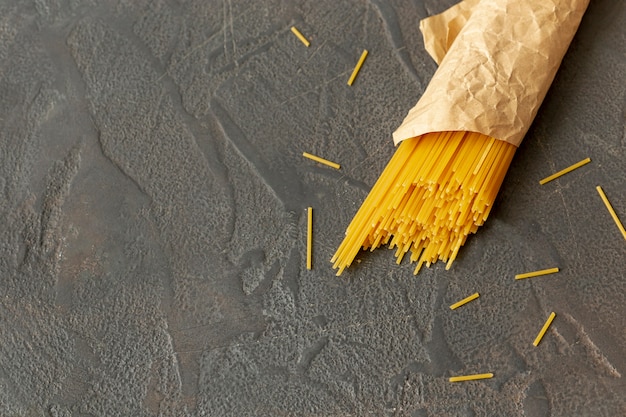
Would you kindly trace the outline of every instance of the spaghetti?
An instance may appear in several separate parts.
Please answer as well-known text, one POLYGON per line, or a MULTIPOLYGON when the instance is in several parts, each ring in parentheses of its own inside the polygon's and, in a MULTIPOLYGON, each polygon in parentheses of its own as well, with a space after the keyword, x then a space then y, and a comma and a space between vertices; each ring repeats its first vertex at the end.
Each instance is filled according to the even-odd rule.
POLYGON ((451 305, 450 304, 450 309, 454 310, 478 298, 479 298, 479 292, 478 294, 477 292, 473 294, 451 305))
POLYGON ((601 186, 597 186, 596 189, 598 192, 606 207, 617 226, 621 233, 625 240, 626 238, 626 230, 617 215, 614 209, 608 199, 601 186))
POLYGON ((446 269, 450 268, 468 235, 476 232, 478 227, 486 220, 517 146, 479 133, 459 131, 446 131, 426 134, 401 142, 393 156, 348 227, 343 241, 331 260, 338 276, 351 264, 361 248, 373 250, 379 246, 388 244, 390 248, 396 248, 397 264, 401 262, 407 252, 411 251, 410 262, 417 262, 414 274, 418 273, 423 264, 429 266, 438 260, 446 262, 446 269))
POLYGON ((552 268, 541 270, 534 271, 515 275, 515 279, 518 280, 536 277, 551 274, 560 272, 558 267, 553 267, 555 268, 552 268))
POLYGON ((451 382, 459 382, 476 380, 493 378, 494 374, 492 373, 485 373, 481 374, 467 375, 462 376, 458 376, 450 377, 449 380, 451 382))
POLYGON ((310 45, 310 42, 306 38, 295 26, 292 26, 291 29, 292 33, 307 47, 311 46, 310 45))
POLYGON ((336 169, 340 169, 340 165, 334 162, 328 160, 306 152, 303 152, 303 156, 307 158, 315 161, 328 166, 336 169))
POLYGON ((543 185, 568 173, 592 161, 589 157, 585 159, 580 161, 579 162, 568 167, 539 181, 540 185, 543 185))
POLYGON ((312 270, 312 248, 313 240, 312 236, 313 232, 312 227, 313 215, 313 211, 312 207, 308 207, 307 210, 307 249, 306 266, 307 270, 312 270))
POLYGON ((553 311, 549 317, 544 324, 544 325, 537 336, 533 342, 533 346, 537 347, 541 341, 550 326, 556 315, 553 311))
POLYGON ((354 69, 347 83, 351 87, 358 74, 368 54, 368 50, 364 50, 361 55, 361 56, 354 69))

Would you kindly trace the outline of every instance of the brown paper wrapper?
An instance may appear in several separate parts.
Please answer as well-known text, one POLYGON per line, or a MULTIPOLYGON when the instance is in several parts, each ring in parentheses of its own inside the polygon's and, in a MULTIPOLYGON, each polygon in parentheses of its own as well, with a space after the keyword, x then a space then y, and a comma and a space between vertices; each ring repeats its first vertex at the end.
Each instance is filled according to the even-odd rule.
POLYGON ((420 100, 409 112, 402 124, 393 134, 394 143, 431 132, 448 131, 471 131, 481 133, 519 146, 534 118, 547 92, 565 53, 579 25, 589 0, 465 0, 443 13, 423 20, 420 25, 427 51, 440 65, 420 100))

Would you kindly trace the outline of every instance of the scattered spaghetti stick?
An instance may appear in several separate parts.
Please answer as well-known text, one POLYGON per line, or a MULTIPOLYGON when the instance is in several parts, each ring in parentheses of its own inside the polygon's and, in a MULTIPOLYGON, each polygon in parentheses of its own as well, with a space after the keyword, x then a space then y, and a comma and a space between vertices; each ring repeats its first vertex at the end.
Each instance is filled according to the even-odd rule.
POLYGON ((596 188, 599 194, 608 210, 616 224, 618 228, 622 234, 625 240, 626 238, 626 231, 623 225, 619 219, 615 211, 609 201, 601 186, 597 186, 596 188))
POLYGON ((368 50, 364 50, 359 60, 352 73, 352 74, 347 83, 350 87, 352 85, 356 77, 368 54, 368 50))
POLYGON ((488 379, 493 377, 495 375, 492 373, 482 373, 484 374, 479 374, 460 376, 450 377, 449 380, 451 382, 456 382, 467 381, 484 379, 488 379))
POLYGON ((579 162, 568 167, 539 181, 540 185, 543 185, 547 183, 578 168, 592 161, 589 157, 585 159, 580 161, 579 162))
POLYGON ((479 298, 479 293, 477 292, 473 294, 451 305, 450 308, 452 310, 456 309, 461 306, 466 304, 478 298, 479 298))
POLYGON ((323 158, 310 154, 306 152, 303 152, 303 156, 307 158, 323 164, 331 167, 336 169, 340 169, 340 165, 334 162, 332 162, 323 158))
POLYGON ((534 341, 533 344, 535 347, 539 344, 555 317, 556 316, 554 312, 552 312, 534 341))
POLYGON ((307 47, 311 46, 310 45, 310 43, 298 29, 294 26, 292 26, 291 29, 292 33, 307 47))
POLYGON ((554 267, 556 268, 553 268, 541 270, 525 273, 515 275, 515 279, 517 280, 535 277, 550 274, 559 272, 559 267, 554 267))
POLYGON ((307 266, 307 270, 312 270, 312 207, 308 207, 307 212, 307 266))

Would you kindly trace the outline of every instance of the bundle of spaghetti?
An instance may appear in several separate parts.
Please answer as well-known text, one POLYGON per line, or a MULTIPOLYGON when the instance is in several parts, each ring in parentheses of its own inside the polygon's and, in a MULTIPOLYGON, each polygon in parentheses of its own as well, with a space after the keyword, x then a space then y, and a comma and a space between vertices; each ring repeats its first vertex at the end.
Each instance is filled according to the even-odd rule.
POLYGON ((420 21, 426 49, 439 66, 421 97, 392 136, 397 150, 347 229, 345 238, 331 260, 340 275, 362 248, 372 250, 384 244, 396 249, 397 264, 411 251, 410 260, 417 263, 416 274, 424 263, 428 266, 439 260, 446 262, 449 269, 469 235, 477 231, 487 218, 514 154, 534 119, 590 0, 465 0, 440 14, 420 21))
POLYGON ((361 248, 373 250, 381 245, 389 244, 390 248, 396 248, 397 264, 401 262, 407 252, 411 252, 410 260, 417 263, 414 273, 418 272, 424 263, 429 266, 438 260, 446 261, 448 270, 469 234, 474 233, 486 220, 515 151, 515 146, 475 132, 455 132, 447 131, 427 134, 402 142, 360 208, 347 229, 346 236, 331 261, 338 270, 338 276, 350 265, 361 248))

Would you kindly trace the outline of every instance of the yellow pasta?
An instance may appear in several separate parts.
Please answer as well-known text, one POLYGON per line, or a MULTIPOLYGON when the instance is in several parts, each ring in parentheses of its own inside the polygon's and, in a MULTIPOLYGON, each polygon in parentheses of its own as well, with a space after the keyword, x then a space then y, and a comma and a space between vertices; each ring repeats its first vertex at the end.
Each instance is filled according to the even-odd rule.
POLYGON ((541 270, 525 273, 515 275, 515 279, 517 280, 535 277, 559 272, 559 267, 554 267, 556 268, 552 268, 541 270))
POLYGON ((310 45, 310 42, 304 36, 296 27, 292 26, 291 29, 292 33, 307 47, 311 46, 310 45))
POLYGON ((328 160, 306 152, 303 152, 303 156, 307 158, 323 164, 331 167, 336 169, 340 169, 340 165, 334 162, 328 160))
POLYGON ((352 85, 360 70, 360 69, 364 62, 368 54, 368 50, 363 50, 362 54, 349 79, 347 83, 350 87, 352 85))
POLYGON ((450 306, 450 309, 454 310, 478 298, 479 298, 479 293, 475 293, 455 303, 450 306))
POLYGON ((307 212, 307 257, 306 262, 307 270, 312 270, 312 207, 308 207, 307 212))
POLYGON ((587 159, 582 160, 577 163, 570 166, 558 172, 543 179, 539 181, 540 185, 544 185, 544 184, 570 172, 590 162, 592 160, 589 158, 585 158, 587 159))
POLYGON ((449 380, 451 382, 458 382, 475 380, 486 379, 492 378, 495 375, 492 373, 482 373, 484 374, 479 374, 460 376, 450 377, 449 380))
POLYGON ((555 317, 556 316, 554 312, 552 312, 534 341, 533 344, 535 347, 539 344, 555 317))
POLYGON ((596 187, 596 188, 600 196, 609 212, 621 233, 625 240, 626 238, 626 230, 621 222, 612 206, 603 190, 600 185, 596 187))
POLYGON ((350 265, 361 249, 373 250, 381 244, 395 249, 398 264, 410 251, 410 262, 416 262, 415 275, 425 263, 427 267, 439 260, 446 262, 446 269, 450 268, 468 235, 477 231, 487 218, 516 149, 514 145, 474 132, 448 131, 427 134, 406 140, 401 143, 348 227, 344 239, 331 260, 338 276, 350 265))

